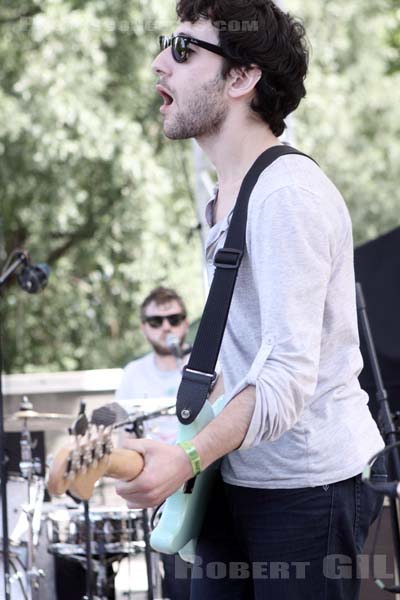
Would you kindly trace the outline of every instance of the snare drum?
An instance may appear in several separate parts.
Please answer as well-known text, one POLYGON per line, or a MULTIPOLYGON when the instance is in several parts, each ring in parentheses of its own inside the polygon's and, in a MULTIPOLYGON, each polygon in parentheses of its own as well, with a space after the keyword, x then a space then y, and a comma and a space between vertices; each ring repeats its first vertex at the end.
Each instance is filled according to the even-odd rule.
MULTIPOLYGON (((142 544, 143 536, 141 511, 116 508, 97 507, 90 510, 90 514, 92 549, 92 554, 98 554, 129 553, 138 549, 142 544)), ((56 511, 48 515, 47 525, 49 548, 50 553, 65 555, 81 555, 85 553, 86 535, 86 530, 84 514, 82 510, 65 510, 56 511)))

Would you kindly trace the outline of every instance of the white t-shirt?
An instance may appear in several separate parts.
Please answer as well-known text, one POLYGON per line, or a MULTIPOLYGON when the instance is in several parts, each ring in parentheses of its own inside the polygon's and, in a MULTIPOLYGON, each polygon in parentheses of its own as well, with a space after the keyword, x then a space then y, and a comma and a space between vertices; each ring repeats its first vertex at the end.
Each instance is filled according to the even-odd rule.
MULTIPOLYGON (((135 400, 152 399, 171 397, 171 406, 175 403, 178 389, 181 379, 181 372, 178 368, 172 371, 163 371, 158 368, 155 361, 155 354, 151 352, 143 357, 129 363, 124 369, 120 384, 115 394, 116 401, 120 403, 127 412, 135 412, 135 400)), ((149 437, 173 444, 176 438, 178 423, 175 415, 153 418, 145 423, 145 435, 149 437)), ((154 405, 150 406, 149 401, 149 413, 156 409, 154 405)))
MULTIPOLYGON (((247 434, 240 449, 224 458, 222 469, 223 478, 228 483, 250 487, 271 488, 299 488, 328 484, 349 478, 361 472, 369 458, 383 447, 383 441, 369 411, 367 394, 361 390, 358 379, 362 366, 357 321, 351 221, 342 196, 314 162, 302 156, 285 156, 278 159, 262 173, 250 197, 246 236, 246 249, 238 276, 220 355, 225 391, 229 400, 248 385, 256 386, 256 406, 247 434)), ((213 262, 216 252, 224 244, 231 214, 214 226, 212 219, 212 201, 206 212, 211 226, 207 243, 207 257, 210 278, 214 273, 213 262)))

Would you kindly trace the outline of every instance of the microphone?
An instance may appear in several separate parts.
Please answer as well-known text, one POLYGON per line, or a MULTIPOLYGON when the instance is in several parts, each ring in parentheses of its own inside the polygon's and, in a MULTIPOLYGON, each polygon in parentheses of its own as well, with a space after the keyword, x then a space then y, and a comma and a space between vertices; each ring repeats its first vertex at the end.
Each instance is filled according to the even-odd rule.
POLYGON ((122 406, 116 402, 114 402, 107 405, 104 405, 97 409, 92 412, 91 420, 91 424, 98 426, 102 425, 106 427, 114 425, 117 421, 121 421, 125 420, 128 416, 128 414, 122 406))
POLYGON ((176 335, 175 335, 171 333, 167 335, 166 342, 169 349, 171 353, 177 360, 181 360, 183 357, 183 353, 179 340, 176 335))
POLYGON ((35 265, 27 264, 18 275, 17 278, 19 284, 22 289, 30 294, 34 294, 37 293, 46 287, 50 273, 50 269, 48 265, 44 263, 39 263, 35 265))

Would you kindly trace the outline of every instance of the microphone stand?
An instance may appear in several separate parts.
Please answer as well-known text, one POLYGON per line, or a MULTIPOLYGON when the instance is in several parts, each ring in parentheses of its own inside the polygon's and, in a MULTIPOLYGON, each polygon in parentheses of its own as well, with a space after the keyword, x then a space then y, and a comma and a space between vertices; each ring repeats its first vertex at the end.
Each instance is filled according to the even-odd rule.
MULTIPOLYGON (((391 414, 389 405, 387 392, 384 385, 379 365, 366 309, 366 303, 361 284, 357 282, 356 289, 357 309, 361 326, 366 344, 374 380, 376 387, 376 393, 375 397, 378 405, 378 425, 386 446, 397 442, 397 434, 391 414)), ((392 527, 394 550, 396 558, 396 572, 400 565, 400 537, 399 518, 395 499, 390 498, 390 504, 392 527)), ((400 458, 397 448, 389 456, 388 467, 389 475, 389 479, 399 481, 400 479, 400 458)))
POLYGON ((170 415, 170 411, 175 408, 175 404, 165 408, 149 413, 133 413, 128 415, 124 420, 114 424, 111 428, 115 429, 125 428, 126 433, 131 433, 135 434, 139 438, 144 438, 144 432, 143 423, 148 420, 151 420, 158 417, 163 416, 170 415))
POLYGON ((92 536, 92 529, 90 519, 90 515, 89 502, 84 500, 84 515, 85 531, 86 539, 85 543, 86 563, 86 594, 83 600, 93 600, 92 577, 93 573, 92 554, 92 546, 91 542, 92 536))
MULTIPOLYGON (((0 321, 0 484, 2 511, 1 515, 3 530, 2 548, 4 572, 4 584, 5 600, 11 600, 10 578, 9 540, 7 501, 7 464, 5 444, 4 425, 4 400, 2 383, 3 369, 3 345, 2 324, 0 321)), ((15 260, 0 277, 0 294, 3 287, 11 278, 20 266, 28 263, 28 258, 26 253, 22 251, 15 251, 15 260)))
POLYGON ((0 290, 5 283, 9 280, 16 271, 22 264, 27 265, 29 261, 27 253, 21 250, 14 251, 16 257, 15 261, 9 266, 5 272, 1 274, 0 279, 0 290))
MULTIPOLYGON (((152 553, 150 543, 150 522, 148 509, 142 509, 142 520, 144 540, 145 559, 148 583, 147 600, 154 600, 154 579, 152 557, 152 553)), ((144 438, 144 430, 143 423, 151 417, 148 415, 141 415, 131 420, 127 419, 131 426, 124 430, 130 433, 134 433, 139 438, 144 438)), ((165 411, 158 411, 154 413, 157 417, 165 411)))

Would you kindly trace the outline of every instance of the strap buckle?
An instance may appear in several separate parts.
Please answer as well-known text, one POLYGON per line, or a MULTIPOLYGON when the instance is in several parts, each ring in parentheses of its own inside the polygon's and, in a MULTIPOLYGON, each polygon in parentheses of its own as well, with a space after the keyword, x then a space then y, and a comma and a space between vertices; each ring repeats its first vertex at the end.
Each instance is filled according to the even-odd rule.
POLYGON ((214 259, 214 263, 215 267, 225 269, 238 269, 240 265, 243 255, 244 254, 242 250, 231 248, 221 248, 216 254, 214 259))
POLYGON ((211 386, 215 380, 217 376, 216 372, 212 373, 207 373, 188 368, 187 364, 183 369, 183 378, 195 383, 199 383, 204 385, 211 386))
POLYGON ((217 376, 215 372, 212 374, 191 369, 185 366, 183 370, 181 384, 178 391, 177 406, 177 416, 181 423, 188 424, 192 423, 202 408, 213 384, 217 376), (190 402, 187 401, 190 397, 190 402))

